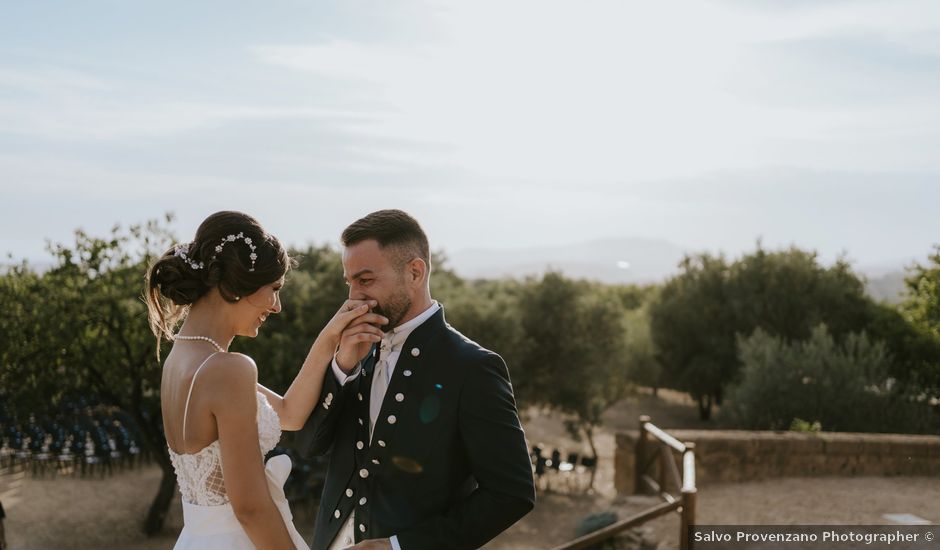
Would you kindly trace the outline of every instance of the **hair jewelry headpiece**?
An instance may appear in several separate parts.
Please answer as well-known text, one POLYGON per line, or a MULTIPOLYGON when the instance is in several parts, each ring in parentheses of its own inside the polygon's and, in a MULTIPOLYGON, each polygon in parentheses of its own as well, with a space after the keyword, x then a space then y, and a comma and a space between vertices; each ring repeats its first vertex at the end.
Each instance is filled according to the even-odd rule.
MULTIPOLYGON (((221 239, 221 243, 216 246, 215 249, 216 254, 221 253, 225 244, 229 242, 233 242, 238 239, 242 240, 247 244, 251 251, 249 255, 251 262, 251 268, 248 270, 253 272, 255 267, 255 263, 257 259, 256 247, 252 242, 252 238, 244 236, 243 232, 239 232, 237 235, 231 234, 221 239)), ((216 255, 212 258, 215 259, 216 255)))
POLYGON ((187 254, 189 250, 189 244, 177 244, 174 248, 174 256, 182 258, 193 270, 197 270, 201 269, 205 267, 203 262, 197 262, 190 258, 187 254))

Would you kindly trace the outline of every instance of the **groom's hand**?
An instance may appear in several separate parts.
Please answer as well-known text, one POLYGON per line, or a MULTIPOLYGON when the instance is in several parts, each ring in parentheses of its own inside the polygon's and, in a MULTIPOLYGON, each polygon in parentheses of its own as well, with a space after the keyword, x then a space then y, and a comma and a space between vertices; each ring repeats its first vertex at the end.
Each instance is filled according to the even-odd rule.
MULTIPOLYGON (((381 341, 384 334, 377 326, 383 326, 388 323, 388 318, 375 313, 367 312, 353 320, 342 332, 338 349, 336 353, 336 361, 341 370, 348 374, 354 370, 360 361, 367 356, 374 343, 381 341)), ((361 304, 361 301, 349 300, 345 307, 353 308, 361 304)))
POLYGON ((387 539, 373 539, 365 540, 353 546, 350 550, 392 550, 392 546, 390 540, 386 538, 387 539))

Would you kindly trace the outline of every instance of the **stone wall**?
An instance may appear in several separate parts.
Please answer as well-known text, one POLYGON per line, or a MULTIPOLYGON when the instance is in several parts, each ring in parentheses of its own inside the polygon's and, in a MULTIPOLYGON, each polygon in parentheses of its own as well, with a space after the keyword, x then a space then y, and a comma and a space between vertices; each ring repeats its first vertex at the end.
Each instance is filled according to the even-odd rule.
MULTIPOLYGON (((854 433, 815 433, 727 430, 666 430, 681 442, 695 442, 696 470, 696 484, 700 486, 722 481, 746 481, 785 477, 830 476, 940 476, 940 436, 854 433)), ((615 486, 620 493, 633 493, 635 444, 638 432, 621 432, 616 435, 615 486)), ((650 437, 648 441, 657 442, 650 437)))

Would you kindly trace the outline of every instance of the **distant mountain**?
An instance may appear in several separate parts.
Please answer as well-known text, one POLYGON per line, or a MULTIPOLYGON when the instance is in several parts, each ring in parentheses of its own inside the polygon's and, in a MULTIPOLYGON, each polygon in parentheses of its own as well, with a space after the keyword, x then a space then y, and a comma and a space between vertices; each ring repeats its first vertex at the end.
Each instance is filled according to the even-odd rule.
POLYGON ((905 284, 904 280, 908 275, 906 271, 898 270, 874 276, 867 275, 866 290, 869 295, 876 300, 883 301, 893 304, 899 303, 904 299, 905 284))
MULTIPOLYGON (((659 283, 678 272, 678 265, 687 250, 690 254, 700 252, 660 239, 628 238, 614 238, 562 245, 537 247, 463 249, 447 255, 448 265, 464 278, 479 278, 524 277, 528 275, 540 275, 550 269, 561 271, 568 277, 591 279, 610 284, 636 284, 659 283)), ((924 258, 908 258, 895 261, 852 267, 856 273, 866 278, 866 292, 876 300, 897 304, 902 300, 905 288, 904 279, 908 276, 907 267, 916 261, 923 262, 924 258)), ((30 267, 41 274, 54 266, 53 262, 44 259, 29 261, 30 267)), ((0 262, 0 274, 5 273, 15 262, 0 262)))
MULTIPOLYGON (((562 245, 535 247, 462 249, 448 255, 448 265, 465 278, 481 278, 524 277, 528 275, 540 275, 551 269, 560 271, 571 278, 585 278, 612 284, 636 284, 659 283, 678 272, 678 265, 686 252, 686 248, 662 239, 626 238, 614 238, 562 245)), ((866 292, 875 299, 895 304, 903 299, 904 279, 907 275, 906 267, 917 259, 911 258, 854 267, 855 272, 866 278, 866 292)), ((699 252, 689 249, 690 253, 699 252)))
POLYGON ((855 267, 855 272, 867 277, 866 288, 869 295, 875 299, 893 304, 900 303, 904 298, 904 294, 906 290, 905 279, 911 275, 908 268, 915 264, 923 264, 927 259, 923 257, 908 257, 895 260, 855 267))
POLYGON ((459 275, 469 278, 483 278, 520 277, 542 274, 550 269, 560 271, 571 278, 586 278, 608 283, 637 284, 661 282, 669 276, 678 272, 678 264, 684 255, 685 248, 661 239, 621 238, 553 246, 501 249, 495 248, 462 249, 448 255, 448 263, 459 275))
POLYGON ((923 263, 924 259, 914 258, 907 258, 894 261, 868 265, 854 268, 856 272, 866 277, 866 290, 870 296, 877 300, 895 304, 899 303, 903 300, 906 289, 905 278, 911 275, 907 268, 917 262, 923 263))

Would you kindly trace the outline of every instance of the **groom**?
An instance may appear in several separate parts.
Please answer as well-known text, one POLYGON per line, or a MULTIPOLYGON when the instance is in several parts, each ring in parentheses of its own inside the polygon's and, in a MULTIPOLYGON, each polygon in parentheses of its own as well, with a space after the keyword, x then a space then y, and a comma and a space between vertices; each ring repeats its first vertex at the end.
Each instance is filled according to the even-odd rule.
POLYGON ((349 547, 404 550, 479 548, 534 508, 535 492, 527 446, 517 412, 506 365, 500 356, 470 341, 446 323, 442 306, 431 298, 429 288, 430 260, 427 236, 416 220, 401 210, 381 210, 352 223, 342 234, 344 272, 351 300, 377 300, 374 310, 390 320, 378 345, 356 341, 376 328, 366 324, 348 327, 325 378, 320 401, 297 438, 302 455, 329 455, 330 463, 316 521, 313 550, 331 550, 349 547))

